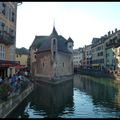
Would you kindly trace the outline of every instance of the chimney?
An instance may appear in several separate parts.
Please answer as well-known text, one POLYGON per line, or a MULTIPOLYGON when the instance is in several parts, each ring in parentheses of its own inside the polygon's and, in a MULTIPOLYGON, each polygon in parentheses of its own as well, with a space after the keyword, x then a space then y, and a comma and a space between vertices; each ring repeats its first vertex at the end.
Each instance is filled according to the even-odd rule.
POLYGON ((117 32, 117 28, 115 28, 115 32, 117 32))
POLYGON ((110 36, 110 30, 108 33, 108 36, 110 36))

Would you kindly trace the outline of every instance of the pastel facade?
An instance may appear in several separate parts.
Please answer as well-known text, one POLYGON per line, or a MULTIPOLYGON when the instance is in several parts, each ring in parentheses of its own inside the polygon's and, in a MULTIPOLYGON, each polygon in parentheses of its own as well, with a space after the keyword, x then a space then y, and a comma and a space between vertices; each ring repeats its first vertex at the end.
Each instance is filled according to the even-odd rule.
POLYGON ((25 66, 23 67, 28 67, 28 64, 29 52, 26 48, 22 47, 23 48, 16 48, 16 61, 18 61, 20 65, 25 66))
POLYGON ((15 70, 14 65, 16 64, 15 60, 15 56, 16 40, 16 24, 17 10, 17 6, 18 2, 0 2, 0 75, 4 77, 7 75, 9 76, 10 74, 14 74, 15 72, 15 70))

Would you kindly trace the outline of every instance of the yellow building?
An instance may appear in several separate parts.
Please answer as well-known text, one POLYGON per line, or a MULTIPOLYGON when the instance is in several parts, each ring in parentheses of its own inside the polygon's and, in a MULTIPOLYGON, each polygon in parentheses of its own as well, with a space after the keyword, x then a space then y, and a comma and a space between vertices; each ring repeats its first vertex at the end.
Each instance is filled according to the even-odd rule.
POLYGON ((7 76, 14 74, 15 70, 15 67, 14 67, 17 63, 15 61, 15 56, 16 40, 16 22, 17 12, 17 8, 18 2, 0 2, 0 76, 5 77, 7 74, 7 76))
POLYGON ((20 65, 25 66, 23 67, 28 67, 28 60, 29 54, 29 50, 25 49, 27 48, 21 47, 23 48, 16 48, 16 56, 15 54, 16 58, 16 61, 18 61, 20 65))

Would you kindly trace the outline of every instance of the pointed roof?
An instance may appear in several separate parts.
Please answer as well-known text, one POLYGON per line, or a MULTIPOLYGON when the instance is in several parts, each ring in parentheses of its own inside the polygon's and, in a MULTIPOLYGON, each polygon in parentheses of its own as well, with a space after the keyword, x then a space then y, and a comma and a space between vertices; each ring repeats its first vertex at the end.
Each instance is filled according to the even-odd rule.
POLYGON ((73 44, 73 41, 70 36, 68 39, 68 42, 72 42, 73 44))
POLYGON ((56 36, 57 35, 58 37, 58 34, 55 28, 55 26, 53 26, 53 30, 50 36, 56 36))

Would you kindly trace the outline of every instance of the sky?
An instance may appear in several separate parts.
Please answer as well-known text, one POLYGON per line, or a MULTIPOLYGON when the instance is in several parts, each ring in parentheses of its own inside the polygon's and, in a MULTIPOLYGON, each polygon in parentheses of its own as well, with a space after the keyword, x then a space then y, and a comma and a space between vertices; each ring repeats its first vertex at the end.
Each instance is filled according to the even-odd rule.
POLYGON ((28 49, 34 40, 35 36, 41 36, 45 35, 48 36, 52 33, 53 27, 55 24, 56 31, 66 39, 68 39, 70 36, 74 42, 74 49, 76 49, 80 47, 83 47, 92 43, 92 39, 95 37, 100 38, 100 37, 106 35, 104 34, 108 34, 109 31, 115 31, 116 27, 119 31, 120 29, 120 2, 22 2, 22 3, 17 9, 17 16, 16 37, 16 47, 19 48, 24 47, 28 49))

